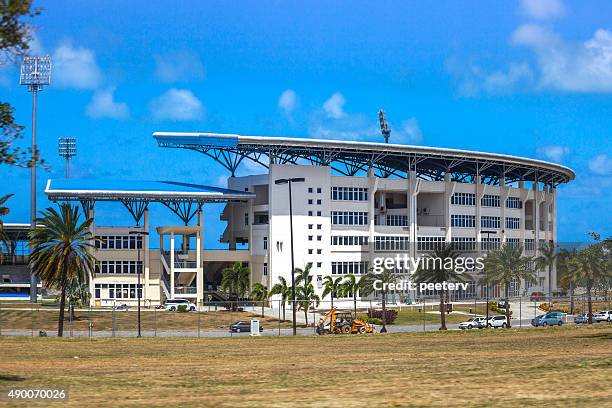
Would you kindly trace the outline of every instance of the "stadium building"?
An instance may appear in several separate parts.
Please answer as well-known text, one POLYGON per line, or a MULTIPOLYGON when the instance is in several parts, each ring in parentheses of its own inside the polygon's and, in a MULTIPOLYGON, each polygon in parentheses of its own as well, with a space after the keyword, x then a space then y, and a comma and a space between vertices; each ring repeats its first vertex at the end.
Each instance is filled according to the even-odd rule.
MULTIPOLYGON (((500 154, 396 144, 201 133, 158 133, 152 134, 160 147, 193 150, 212 158, 229 172, 227 189, 175 182, 49 180, 45 192, 50 200, 78 202, 95 221, 95 203, 112 201, 122 203, 133 217, 137 227, 105 227, 94 224, 91 231, 99 240, 97 273, 90 286, 93 305, 136 302, 138 274, 141 270, 142 297, 146 305, 156 305, 168 298, 186 298, 199 302, 226 298, 219 288, 223 268, 237 261, 249 264, 252 283, 260 282, 270 288, 283 277, 290 281, 291 262, 290 195, 293 224, 293 244, 296 268, 311 264, 316 292, 321 296, 323 277, 367 273, 374 258, 407 253, 413 257, 420 256, 445 243, 452 243, 458 251, 468 256, 476 257, 503 244, 522 246, 528 255, 537 255, 540 244, 557 241, 556 187, 574 179, 575 173, 567 167, 542 161, 500 154), (207 233, 207 203, 225 203, 220 219, 228 223, 220 239, 228 249, 207 249, 203 247, 203 234, 207 233), (156 227, 159 242, 153 243, 149 207, 157 202, 173 211, 181 222, 175 225, 156 227), (243 161, 254 161, 268 170, 264 173, 236 178, 236 171, 243 161), (285 180, 297 178, 290 186, 285 180)), ((481 287, 473 275, 467 290, 453 293, 454 299, 500 295, 498 286, 481 287)), ((548 273, 538 270, 537 283, 516 282, 510 294, 516 296, 523 291, 548 290, 548 273)), ((394 294, 400 300, 436 296, 434 292, 418 293, 413 291, 394 294)))

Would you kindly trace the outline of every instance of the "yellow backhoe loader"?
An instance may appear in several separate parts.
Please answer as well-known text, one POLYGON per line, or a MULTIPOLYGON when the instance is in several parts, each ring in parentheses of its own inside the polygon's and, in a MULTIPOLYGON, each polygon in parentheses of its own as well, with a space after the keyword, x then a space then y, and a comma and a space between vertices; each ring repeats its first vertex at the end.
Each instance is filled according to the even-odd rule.
POLYGON ((354 319, 351 312, 347 311, 339 311, 334 308, 332 308, 320 319, 316 329, 317 334, 321 335, 326 334, 359 334, 374 333, 375 326, 371 324, 359 319, 354 319))

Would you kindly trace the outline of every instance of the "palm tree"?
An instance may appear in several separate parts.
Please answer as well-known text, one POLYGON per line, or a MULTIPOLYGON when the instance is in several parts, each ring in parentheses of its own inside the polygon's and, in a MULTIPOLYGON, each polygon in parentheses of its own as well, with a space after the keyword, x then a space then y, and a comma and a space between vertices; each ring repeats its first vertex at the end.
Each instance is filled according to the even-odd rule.
POLYGON ((604 245, 606 241, 602 243, 598 234, 591 232, 590 234, 597 243, 580 251, 578 256, 580 264, 580 279, 585 284, 587 291, 588 313, 588 324, 592 324, 592 293, 593 287, 597 285, 601 280, 609 279, 612 272, 610 269, 609 256, 604 251, 604 245))
POLYGON ((557 264, 558 275, 560 282, 563 287, 568 289, 570 298, 570 314, 574 313, 575 302, 574 297, 575 289, 579 282, 581 273, 581 266, 576 249, 569 251, 563 248, 559 253, 557 264))
POLYGON ((251 295, 253 299, 257 301, 261 301, 261 317, 264 318, 264 311, 265 301, 269 298, 270 294, 266 286, 258 282, 253 285, 251 292, 251 295))
POLYGON ((356 303, 358 295, 363 296, 367 296, 370 292, 371 286, 367 279, 358 278, 353 274, 347 274, 339 289, 339 296, 345 297, 350 295, 353 299, 354 311, 354 316, 357 317, 357 310, 356 303))
POLYGON ((66 203, 59 205, 59 212, 53 208, 47 208, 36 221, 37 227, 29 232, 29 245, 31 249, 29 264, 32 272, 39 276, 47 287, 57 286, 61 292, 58 328, 58 337, 63 336, 64 311, 66 302, 66 294, 69 287, 76 283, 82 284, 87 281, 88 276, 95 273, 94 267, 96 260, 93 254, 95 247, 89 228, 94 219, 89 218, 79 225, 79 208, 66 203))
POLYGON ((546 268, 548 271, 548 291, 549 305, 553 304, 552 303, 552 270, 555 265, 557 260, 558 254, 556 247, 552 242, 542 244, 539 248, 539 256, 535 259, 537 268, 540 270, 546 268))
POLYGON ((290 296, 292 296, 292 290, 291 286, 288 286, 285 278, 280 275, 278 279, 279 283, 275 284, 270 291, 270 296, 277 295, 281 295, 281 301, 283 316, 283 321, 286 320, 285 316, 286 303, 290 296))
MULTIPOLYGON (((449 244, 442 247, 436 248, 431 255, 427 255, 424 259, 423 266, 418 269, 413 276, 413 281, 427 283, 459 282, 464 280, 460 273, 455 272, 453 268, 455 263, 454 260, 459 255, 453 251, 452 246, 449 244), (447 262, 448 259, 452 259, 452 262, 447 262)), ((445 314, 446 314, 446 306, 447 290, 439 290, 439 304, 441 325, 439 330, 447 330, 445 314)))
POLYGON ((504 244, 499 249, 489 252, 484 260, 484 281, 488 283, 496 281, 503 285, 504 289, 504 302, 506 306, 505 311, 507 328, 511 327, 510 319, 509 294, 510 284, 514 281, 518 281, 520 286, 520 280, 523 279, 531 282, 535 281, 535 274, 531 267, 532 257, 527 257, 522 255, 523 251, 523 247, 504 244))
POLYGON ((3 248, 2 243, 9 247, 9 240, 4 230, 3 225, 2 217, 8 215, 10 211, 10 209, 4 205, 13 194, 10 194, 0 197, 0 260, 2 257, 2 250, 3 248))
POLYGON ((388 293, 388 286, 389 284, 397 282, 397 275, 390 270, 385 268, 382 273, 376 273, 372 272, 362 278, 362 295, 365 295, 364 290, 368 290, 365 287, 367 281, 368 286, 367 287, 374 291, 374 281, 380 281, 381 291, 382 320, 382 328, 379 332, 383 333, 387 332, 386 325, 387 322, 386 317, 386 297, 388 293))
POLYGON ((333 303, 334 299, 338 295, 341 289, 342 277, 335 278, 331 276, 326 276, 323 280, 323 287, 322 298, 324 298, 328 295, 332 296, 331 297, 331 308, 335 307, 333 303))
POLYGON ((320 299, 318 295, 316 295, 310 272, 313 263, 308 263, 304 269, 298 268, 295 269, 296 279, 295 277, 296 291, 296 295, 298 304, 298 308, 302 309, 304 312, 306 325, 308 326, 308 310, 313 302, 316 308, 319 305, 320 299))
MULTIPOLYGON (((248 290, 250 283, 250 269, 242 264, 242 262, 236 262, 230 267, 223 268, 222 275, 221 288, 229 293, 230 297, 234 297, 237 301, 240 298, 245 296, 248 290)), ((232 310, 236 310, 236 304, 232 302, 232 310)))

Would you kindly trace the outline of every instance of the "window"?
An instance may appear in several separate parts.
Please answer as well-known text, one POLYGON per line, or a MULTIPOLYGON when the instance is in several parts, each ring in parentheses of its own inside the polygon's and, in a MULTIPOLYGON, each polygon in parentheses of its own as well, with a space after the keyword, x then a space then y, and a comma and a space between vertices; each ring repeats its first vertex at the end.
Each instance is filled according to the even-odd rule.
POLYGON ((308 188, 308 193, 313 193, 313 188, 311 187, 308 188))
POLYGON ((475 204, 475 194, 473 193, 454 193, 451 197, 451 204, 456 205, 474 206, 475 204))
POLYGON ((246 213, 244 215, 244 222, 245 226, 248 226, 249 224, 249 215, 250 214, 246 213))
POLYGON ((313 254, 313 249, 308 249, 308 254, 311 255, 313 254))
POLYGON ((98 261, 96 267, 96 272, 102 274, 133 274, 142 273, 142 261, 130 261, 124 260, 106 261, 98 261))
POLYGON ((481 245, 481 250, 486 251, 490 251, 499 249, 500 245, 500 238, 492 238, 486 237, 488 238, 482 238, 481 245))
POLYGON ((498 195, 484 195, 481 200, 481 206, 488 207, 500 207, 500 196, 498 195))
POLYGON ((317 249, 317 254, 320 255, 322 254, 322 249, 317 249))
POLYGON ((311 230, 313 229, 313 224, 308 224, 308 229, 311 230))
POLYGON ((500 227, 500 217, 494 216, 482 216, 481 219, 481 228, 486 228, 499 229, 500 227))
POLYGON ((505 227, 508 229, 519 229, 520 227, 520 220, 519 218, 511 217, 506 217, 505 222, 505 227))
POLYGON ((321 241, 322 240, 322 236, 320 235, 317 236, 317 241, 321 241))
POLYGON ((313 199, 308 199, 308 205, 312 205, 313 203, 313 199))
POLYGON ((331 199, 335 201, 368 201, 368 189, 360 187, 332 187, 331 192, 331 199))
POLYGON ((338 211, 332 211, 332 225, 366 225, 368 222, 368 212, 338 211))
POLYGON ((506 242, 508 246, 512 247, 517 248, 520 246, 520 240, 517 238, 508 238, 506 242))
POLYGON ((388 226, 408 226, 408 216, 406 215, 387 215, 385 218, 385 225, 388 226))
POLYGON ((364 274, 368 272, 368 261, 356 261, 354 262, 331 262, 332 272, 331 270, 332 275, 336 275, 355 274, 355 275, 364 274))
POLYGON ((268 274, 268 265, 269 264, 265 263, 263 265, 263 276, 267 276, 268 274))
POLYGON ((317 262, 316 265, 317 268, 321 268, 322 266, 322 262, 317 262))
POLYGON ((143 243, 142 236, 128 235, 123 236, 97 236, 95 244, 97 249, 143 249, 143 243))
POLYGON ((263 249, 266 250, 268 249, 268 237, 263 237, 263 249))
POLYGON ((321 205, 322 204, 322 200, 321 199, 317 199, 317 205, 321 205))
POLYGON ((134 299, 138 297, 136 296, 142 297, 142 285, 122 283, 111 283, 107 284, 95 284, 95 297, 101 299, 127 299, 131 298, 134 299), (108 295, 104 297, 103 289, 108 291, 108 295), (137 293, 137 288, 138 290, 138 296, 137 293))
POLYGON ((522 208, 522 202, 520 198, 518 197, 508 197, 506 201, 506 206, 507 208, 520 209, 522 208))
POLYGON ((445 244, 445 237, 430 237, 424 236, 426 237, 418 237, 417 249, 420 251, 432 251, 438 248, 443 248, 445 244))
POLYGON ((451 215, 451 226, 453 227, 470 228, 474 228, 475 226, 475 216, 473 215, 451 215))
POLYGON ((320 193, 322 192, 322 188, 320 187, 317 188, 317 193, 321 194, 320 193))
POLYGON ((344 236, 332 235, 332 246, 360 246, 368 244, 368 236, 356 236, 352 235, 344 236))
POLYGON ((457 251, 476 251, 476 237, 452 237, 452 248, 457 251))
POLYGON ((317 211, 317 216, 321 216, 322 212, 321 214, 321 211, 317 211))
POLYGON ((313 216, 313 211, 308 211, 308 216, 313 216))
POLYGON ((321 230, 322 228, 322 224, 317 224, 317 230, 321 230))
POLYGON ((309 235, 308 238, 309 241, 312 241, 313 240, 313 236, 311 235, 309 235))
POLYGON ((409 250, 409 237, 405 236, 375 236, 374 239, 375 251, 405 251, 409 250))
POLYGON ((534 251, 535 249, 535 240, 533 239, 525 239, 525 250, 528 251, 534 251))

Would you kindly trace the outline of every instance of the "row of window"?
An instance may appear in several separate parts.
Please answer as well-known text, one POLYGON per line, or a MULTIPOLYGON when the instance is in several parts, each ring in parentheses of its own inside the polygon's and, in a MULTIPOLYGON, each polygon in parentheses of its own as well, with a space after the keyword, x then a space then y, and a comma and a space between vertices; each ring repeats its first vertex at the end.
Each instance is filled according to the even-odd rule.
POLYGON ((135 299, 142 296, 142 285, 135 284, 121 283, 110 283, 106 284, 95 284, 95 291, 94 295, 96 299, 135 299), (106 293, 102 293, 103 290, 106 293))
POLYGON ((355 236, 351 235, 345 236, 339 236, 335 235, 331 237, 331 244, 334 246, 356 246, 354 245, 362 246, 368 244, 368 236, 355 236))
POLYGON ((343 211, 332 211, 332 225, 367 225, 368 221, 368 212, 343 211))
POLYGON ((375 251, 405 251, 409 250, 409 238, 405 236, 375 236, 375 251))
POLYGON ((332 187, 331 192, 331 199, 338 201, 368 201, 368 189, 361 187, 332 187))
MULTIPOLYGON (((474 215, 451 215, 451 227, 474 228, 476 223, 474 215)), ((494 216, 481 216, 481 228, 492 228, 496 229, 500 228, 500 217, 494 216)), ((505 217, 505 228, 510 229, 520 229, 520 218, 514 217, 505 217)))
MULTIPOLYGON (((460 192, 454 193, 451 197, 451 204, 456 205, 471 206, 475 206, 476 202, 476 197, 475 193, 467 193, 460 192)), ((501 202, 499 195, 484 195, 481 199, 481 206, 488 207, 500 207, 501 202)), ((522 200, 518 197, 508 197, 506 201, 506 208, 521 209, 522 207, 522 200)))
POLYGON ((387 215, 385 218, 385 225, 388 226, 408 226, 408 216, 406 215, 387 215))
POLYGON ((142 273, 142 261, 112 260, 114 261, 99 261, 96 266, 97 270, 96 273, 107 274, 133 274, 142 273))
POLYGON ((331 271, 332 275, 338 275, 355 274, 353 275, 366 274, 368 271, 368 261, 356 261, 354 262, 331 262, 332 269, 331 271))
POLYGON ((119 235, 117 236, 96 236, 96 248, 101 249, 142 249, 142 236, 119 235))

